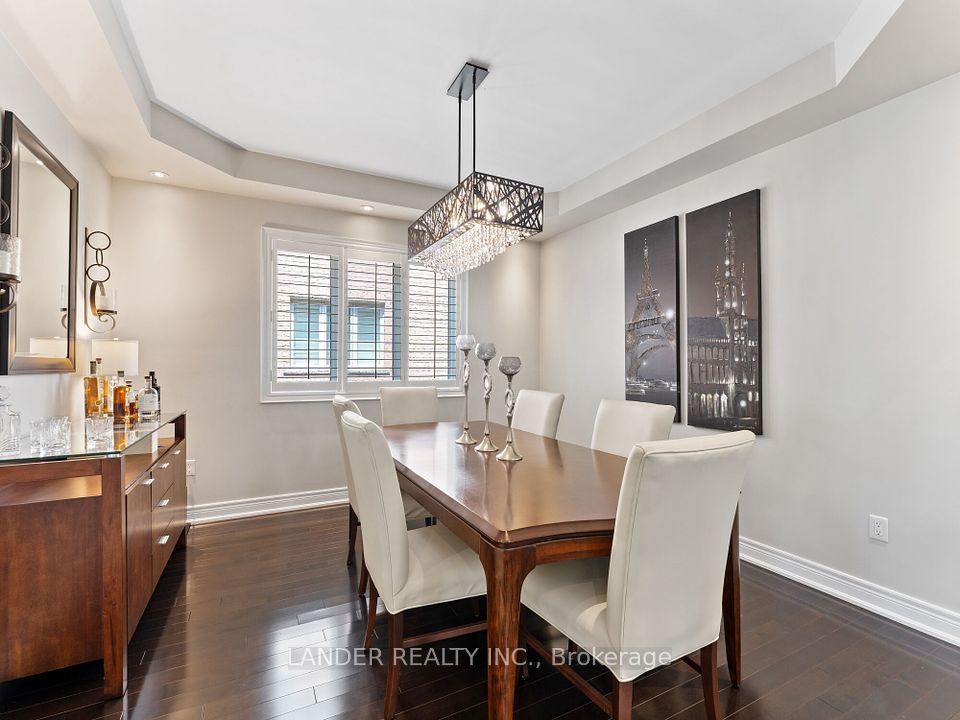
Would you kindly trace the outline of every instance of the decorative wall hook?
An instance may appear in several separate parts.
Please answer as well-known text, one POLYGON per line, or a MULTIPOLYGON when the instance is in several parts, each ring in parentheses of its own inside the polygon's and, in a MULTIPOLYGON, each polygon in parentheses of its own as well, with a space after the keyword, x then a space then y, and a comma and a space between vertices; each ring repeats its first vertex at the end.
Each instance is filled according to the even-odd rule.
POLYGON ((117 306, 115 289, 108 289, 105 284, 110 280, 112 273, 104 261, 104 253, 112 244, 111 236, 102 231, 90 231, 85 228, 85 277, 90 286, 87 295, 88 308, 87 327, 95 333, 104 333, 112 331, 116 325, 117 306), (93 260, 91 263, 89 257, 93 252, 93 260), (91 323, 91 318, 96 320, 96 323, 91 323))

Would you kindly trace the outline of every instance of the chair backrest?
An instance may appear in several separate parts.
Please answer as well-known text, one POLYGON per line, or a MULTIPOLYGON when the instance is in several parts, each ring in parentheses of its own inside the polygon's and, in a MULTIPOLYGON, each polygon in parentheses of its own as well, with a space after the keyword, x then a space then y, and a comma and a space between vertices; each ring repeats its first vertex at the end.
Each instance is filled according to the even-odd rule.
POLYGON ((563 394, 525 389, 521 389, 518 394, 514 411, 513 428, 551 438, 556 438, 557 429, 564 400, 563 394))
POLYGON ((627 457, 635 445, 642 442, 668 440, 676 411, 673 406, 630 401, 602 399, 597 411, 591 444, 593 449, 627 457))
POLYGON ((344 436, 341 421, 342 416, 344 412, 349 411, 363 417, 356 403, 341 395, 335 395, 333 399, 332 404, 341 450, 344 466, 349 501, 352 508, 356 511, 357 506, 353 486, 352 474, 344 440, 344 436))
POLYGON ((617 650, 642 649, 668 650, 675 660, 715 641, 719 635, 722 611, 722 589, 732 526, 754 437, 748 430, 724 434, 639 444, 629 455, 619 498, 608 578, 608 630, 617 650))
POLYGON ((437 387, 384 387, 379 390, 381 406, 383 426, 418 423, 437 422, 439 418, 439 407, 437 387))
POLYGON ((357 503, 356 511, 363 529, 363 553, 365 563, 376 587, 388 610, 394 612, 393 599, 406 583, 409 573, 409 553, 405 513, 394 462, 382 430, 379 426, 355 413, 346 410, 340 418, 352 473, 357 503))

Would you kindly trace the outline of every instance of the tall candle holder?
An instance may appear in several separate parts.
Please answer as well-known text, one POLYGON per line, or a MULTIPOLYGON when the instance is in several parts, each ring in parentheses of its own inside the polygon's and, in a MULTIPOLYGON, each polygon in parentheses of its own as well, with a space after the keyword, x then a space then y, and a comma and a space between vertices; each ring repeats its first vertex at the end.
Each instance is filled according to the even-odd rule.
POLYGON ((490 440, 489 407, 493 384, 492 377, 489 371, 489 362, 495 357, 497 352, 494 343, 487 342, 478 344, 475 351, 477 356, 484 364, 484 370, 482 381, 484 392, 485 413, 484 432, 483 438, 475 449, 478 453, 497 452, 499 448, 490 440))
POLYGON ((507 378, 507 389, 505 393, 505 400, 507 415, 507 429, 506 443, 504 449, 496 455, 497 459, 505 461, 518 461, 524 458, 515 450, 512 425, 515 403, 515 399, 512 389, 512 378, 519 373, 521 366, 521 361, 519 357, 511 356, 502 356, 499 362, 499 369, 507 378))
POLYGON ((456 339, 456 346, 463 354, 464 410, 462 434, 457 438, 455 442, 462 445, 473 445, 477 443, 470 433, 468 409, 469 388, 470 370, 468 361, 470 352, 476 345, 476 338, 472 335, 459 335, 456 339))

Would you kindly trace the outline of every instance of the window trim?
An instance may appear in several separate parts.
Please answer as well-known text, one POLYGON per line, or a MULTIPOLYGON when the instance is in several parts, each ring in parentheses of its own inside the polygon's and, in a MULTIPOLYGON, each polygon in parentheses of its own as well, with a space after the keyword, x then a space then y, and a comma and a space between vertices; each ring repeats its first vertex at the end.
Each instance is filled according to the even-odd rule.
MULTIPOLYGON (((440 397, 463 397, 462 363, 457 355, 456 378, 451 380, 409 379, 408 355, 409 329, 409 272, 405 246, 334 236, 312 231, 264 224, 261 235, 260 320, 260 403, 329 402, 338 393, 356 401, 379 399, 379 388, 385 386, 437 386, 440 397), (282 389, 276 381, 273 365, 276 354, 276 333, 274 329, 274 317, 276 297, 275 270, 276 254, 280 243, 287 248, 305 252, 330 254, 338 257, 340 265, 339 300, 341 310, 337 344, 339 376, 336 381, 317 381, 302 385, 295 390, 282 389), (350 257, 381 260, 401 264, 403 314, 401 318, 401 381, 348 381, 345 361, 347 333, 347 264, 350 257)), ((468 288, 467 273, 456 277, 456 292, 457 334, 462 333, 467 326, 468 288)))

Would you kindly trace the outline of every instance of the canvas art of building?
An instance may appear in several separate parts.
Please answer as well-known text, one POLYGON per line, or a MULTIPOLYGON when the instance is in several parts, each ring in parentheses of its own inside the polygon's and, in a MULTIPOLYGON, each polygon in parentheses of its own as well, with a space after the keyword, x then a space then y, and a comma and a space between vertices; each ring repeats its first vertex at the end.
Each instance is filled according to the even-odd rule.
POLYGON ((688 307, 687 334, 687 422, 692 425, 720 429, 748 429, 760 434, 762 430, 761 341, 760 309, 760 190, 755 190, 688 214, 686 218, 686 288, 688 307))

